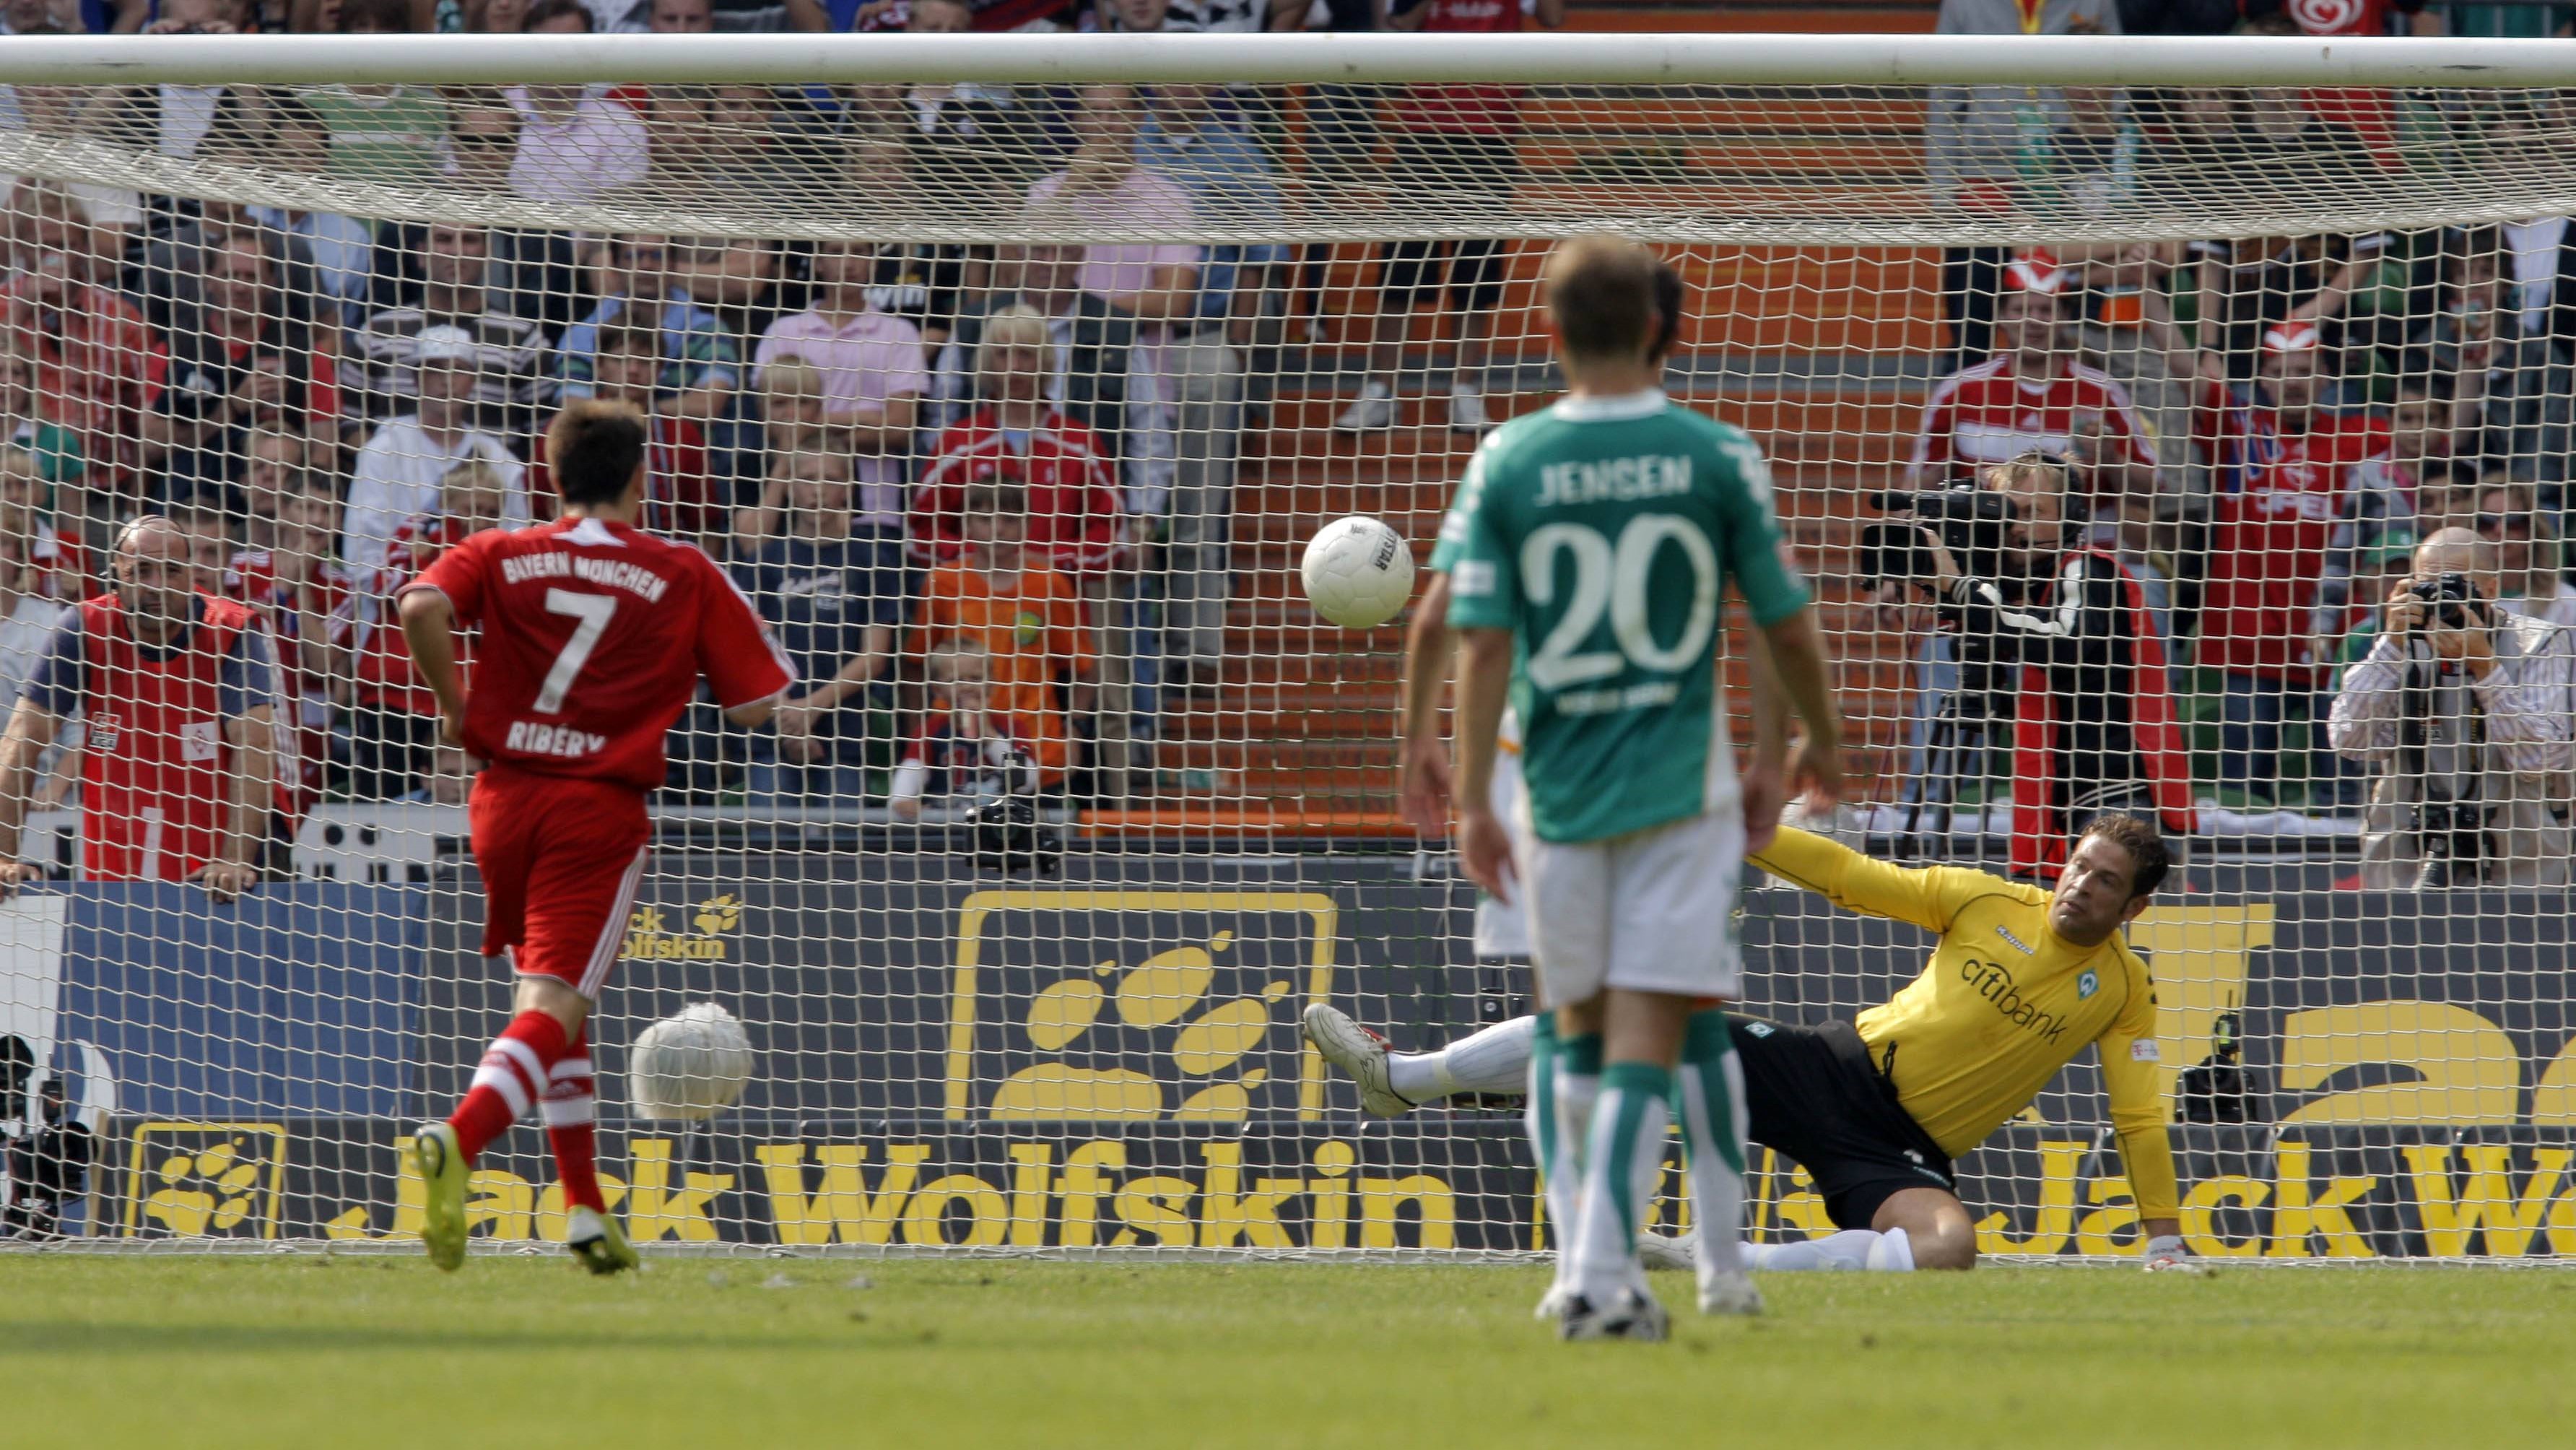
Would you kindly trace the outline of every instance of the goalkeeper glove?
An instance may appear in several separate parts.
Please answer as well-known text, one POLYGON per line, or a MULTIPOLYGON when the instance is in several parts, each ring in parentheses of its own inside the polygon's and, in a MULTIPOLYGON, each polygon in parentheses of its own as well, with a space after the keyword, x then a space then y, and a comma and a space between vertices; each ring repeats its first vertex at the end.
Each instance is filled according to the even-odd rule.
POLYGON ((2175 1271, 2198 1274, 2199 1269, 2179 1236, 2164 1235, 2151 1238, 2145 1246, 2143 1267, 2148 1271, 2175 1271))

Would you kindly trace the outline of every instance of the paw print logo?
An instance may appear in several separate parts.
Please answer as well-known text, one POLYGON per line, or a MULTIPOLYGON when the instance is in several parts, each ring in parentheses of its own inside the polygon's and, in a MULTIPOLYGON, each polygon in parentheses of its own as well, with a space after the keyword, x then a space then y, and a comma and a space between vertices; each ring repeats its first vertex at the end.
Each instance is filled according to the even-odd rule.
POLYGON ((1050 985, 1029 1001, 1018 1025, 1025 1047, 1049 1059, 1011 1073, 992 1100, 991 1116, 1005 1120, 1161 1120, 1191 1122, 1242 1122, 1252 1113, 1252 1093, 1270 1077, 1265 1068, 1237 1069, 1269 1033, 1294 986, 1285 977, 1264 981, 1241 996, 1214 1003, 1222 958, 1235 943, 1232 932, 1218 932, 1203 945, 1185 946, 1156 955, 1123 972, 1111 961, 1050 985), (1149 1072, 1131 1064, 1141 1056, 1101 1042, 1123 1036, 1129 1044, 1151 1043, 1149 1072), (1105 1056, 1123 1059, 1120 1066, 1094 1066, 1067 1059, 1105 1056))
POLYGON ((181 1237, 246 1236, 274 1231, 267 1209, 273 1202, 275 1183, 272 1150, 282 1140, 184 1125, 149 1124, 140 1131, 135 1149, 140 1181, 128 1219, 128 1231, 181 1237))
POLYGON ((716 896, 699 903, 691 920, 702 934, 713 936, 732 931, 739 925, 742 912, 740 901, 729 893, 716 896))

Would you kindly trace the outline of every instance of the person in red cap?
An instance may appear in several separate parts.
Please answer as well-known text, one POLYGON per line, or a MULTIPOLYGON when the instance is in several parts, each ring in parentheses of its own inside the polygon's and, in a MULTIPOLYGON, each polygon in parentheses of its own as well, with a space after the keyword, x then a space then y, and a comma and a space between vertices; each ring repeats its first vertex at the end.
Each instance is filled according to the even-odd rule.
POLYGON ((1995 356, 1944 377, 1929 397, 1907 478, 1916 488, 1970 485, 1980 470, 2036 450, 2066 459, 2075 469, 2071 482, 2077 496, 2111 502, 2125 496, 2153 496, 2159 458, 2127 390, 2106 372, 2076 360, 2069 336, 2073 275, 2047 252, 2025 252, 2002 270, 2003 292, 1995 318, 1995 356))
POLYGON ((2278 323, 2263 331, 2256 375, 2249 384, 2230 384, 2219 354, 2185 345, 2151 287, 2147 327, 2167 348, 2175 375, 2193 385, 2198 399, 2193 430, 2212 467, 2211 536, 2194 663, 2223 673, 2224 693, 2220 786, 2258 805, 2275 803, 2274 777, 2286 717, 2301 712, 2311 768, 2333 770, 2331 754, 2311 746, 2325 712, 2318 693, 2328 682, 2331 662, 2313 658, 2310 622, 2336 527, 2346 508, 2355 467, 2388 447, 2389 424, 2369 412, 2328 407, 2328 355, 2318 325, 2298 319, 2278 323))

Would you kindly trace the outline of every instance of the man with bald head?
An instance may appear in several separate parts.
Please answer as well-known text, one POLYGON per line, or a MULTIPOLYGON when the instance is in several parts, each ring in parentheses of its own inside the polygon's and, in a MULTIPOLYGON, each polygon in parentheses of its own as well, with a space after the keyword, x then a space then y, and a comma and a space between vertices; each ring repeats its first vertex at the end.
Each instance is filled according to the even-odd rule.
POLYGON ((126 526, 112 560, 117 586, 69 611, 41 658, 0 739, 0 882, 0 893, 42 874, 42 867, 18 861, 16 848, 39 758, 71 718, 82 718, 83 880, 197 880, 219 901, 228 901, 255 885, 275 814, 280 776, 272 725, 279 692, 272 646, 249 606, 211 595, 190 534, 165 517, 145 516, 126 526))
POLYGON ((2380 637, 2367 655, 2347 669, 2329 719, 2329 739, 2338 753, 2369 766, 2375 776, 2365 814, 2363 884, 2367 890, 2470 886, 2537 887, 2569 880, 2565 784, 2576 750, 2576 633, 2499 607, 2496 549, 2470 530, 2446 527, 2418 546, 2412 574, 2388 595, 2380 637))

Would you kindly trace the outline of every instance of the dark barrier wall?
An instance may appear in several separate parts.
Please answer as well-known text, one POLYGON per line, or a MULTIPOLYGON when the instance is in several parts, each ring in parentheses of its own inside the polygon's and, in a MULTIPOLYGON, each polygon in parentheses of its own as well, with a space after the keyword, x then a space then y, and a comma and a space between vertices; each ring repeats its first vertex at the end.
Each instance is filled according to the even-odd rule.
MULTIPOLYGON (((1077 858, 1061 882, 1001 881, 939 856, 664 857, 645 886, 593 1041, 611 1126, 604 1152, 640 1237, 789 1243, 1529 1248, 1543 1241, 1516 1120, 1504 1112, 1423 1113, 1391 1125, 1361 1118, 1347 1084, 1329 1081, 1295 1034, 1299 1009, 1328 998, 1412 1046, 1516 1011, 1517 973, 1461 961, 1469 898, 1400 858, 1077 858), (626 1044, 651 1020, 708 997, 742 1015, 760 1059, 744 1104, 709 1131, 620 1121, 626 1044)), ((2203 894, 2157 910, 2132 935, 2156 963, 2170 1071, 2199 1062, 2223 1013, 2241 1019, 2252 1088, 2239 1102, 2248 1121, 2178 1128, 2194 1247, 2211 1254, 2576 1253, 2576 1182, 2570 1182, 2569 965, 2564 901, 2500 897, 2397 899, 2325 892, 2264 898, 2203 894)), ((325 1112, 287 1083, 297 1058, 218 1051, 201 1034, 238 1031, 238 1011, 171 1012, 172 979, 73 962, 91 1041, 152 1044, 146 1112, 119 1121, 103 1232, 378 1237, 407 1231, 417 1195, 399 1181, 394 1146, 408 1119, 451 1099, 506 1010, 506 978, 476 955, 471 879, 370 901, 362 913, 422 909, 414 996, 370 985, 365 1002, 419 1002, 394 1113, 375 1078, 359 1111, 325 1112)), ((1962 1166, 1987 1249, 2031 1253, 2126 1252, 2136 1228, 2087 1055, 2035 1107, 1962 1166)), ((1835 915, 1795 892, 1757 891, 1747 907, 1751 1009, 1794 1021, 1852 1014, 1920 968, 1920 933, 1835 915)), ((523 1127, 477 1180, 478 1210, 504 1237, 540 1233, 559 1215, 537 1131, 523 1127)), ((1790 1235, 1825 1227, 1798 1174, 1763 1158, 1756 1230, 1790 1235)), ((74 930, 79 951, 126 952, 179 937, 130 914, 113 934, 74 930)), ((311 931, 388 944, 401 933, 313 915, 311 931)), ((317 960, 310 943, 232 942, 278 963, 317 960)), ((352 1056, 318 1021, 303 1029, 320 1057, 352 1056)), ((208 980, 265 979, 238 958, 208 980)))

